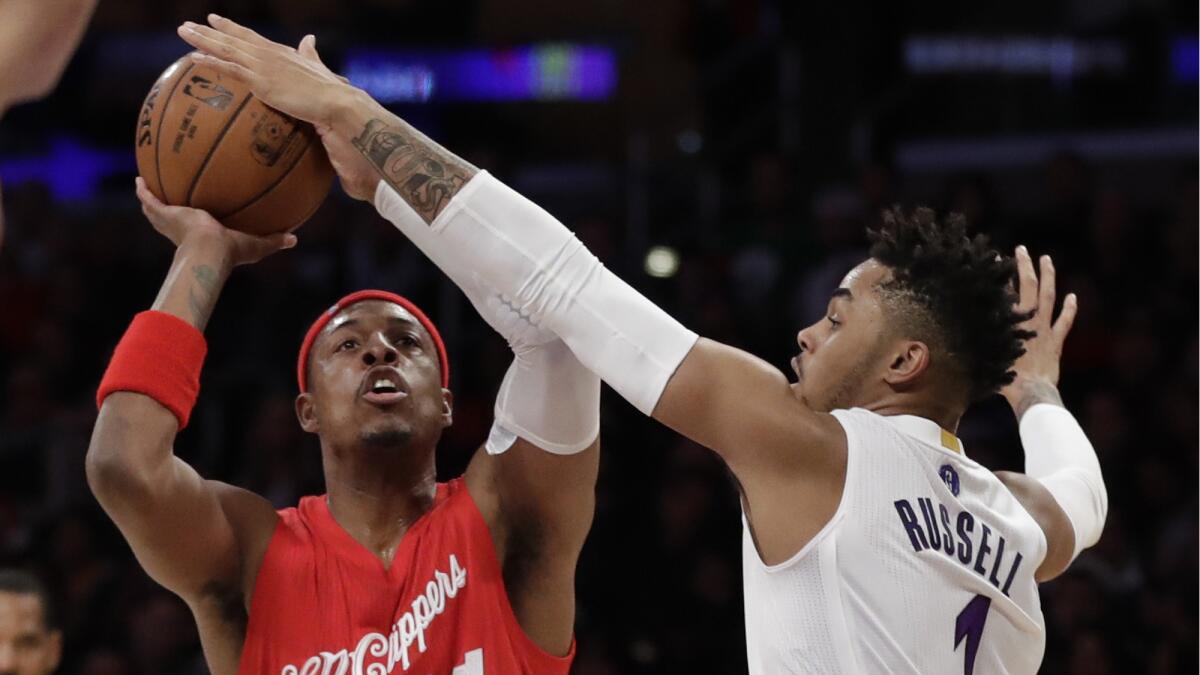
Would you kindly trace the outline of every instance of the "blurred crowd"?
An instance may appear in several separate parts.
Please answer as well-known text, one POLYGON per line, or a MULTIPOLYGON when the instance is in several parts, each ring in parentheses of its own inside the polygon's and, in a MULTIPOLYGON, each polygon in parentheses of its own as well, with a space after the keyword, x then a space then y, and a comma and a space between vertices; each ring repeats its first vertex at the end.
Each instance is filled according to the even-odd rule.
MULTIPOLYGON (((1095 445, 1107 479, 1111 507, 1103 538, 1061 578, 1042 587, 1048 637, 1044 672, 1081 675, 1197 673, 1198 428, 1197 165, 1192 161, 1155 169, 1165 182, 1149 195, 1127 188, 1122 167, 1101 166, 1069 151, 1002 176, 981 172, 928 177, 906 176, 884 154, 827 172, 815 183, 812 157, 762 144, 724 154, 703 180, 685 181, 667 170, 638 172, 612 157, 580 156, 574 165, 617 176, 583 204, 527 170, 522 153, 499 140, 491 145, 459 124, 440 139, 520 188, 529 187, 612 268, 699 333, 757 353, 783 369, 796 350, 795 331, 821 317, 829 292, 866 251, 865 232, 891 204, 924 204, 962 212, 1005 251, 1020 243, 1055 257, 1061 291, 1080 295, 1080 315, 1065 350, 1061 390, 1095 445), (667 278, 650 277, 642 268, 646 244, 662 242, 679 251, 679 272, 667 278), (704 194, 718 188, 723 197, 695 218, 658 215, 705 207, 704 194), (640 217, 630 191, 649 203, 640 217)), ((150 306, 169 264, 171 250, 135 209, 131 174, 93 200, 60 203, 40 181, 4 186, 8 234, 0 256, 0 567, 30 568, 51 588, 65 645, 61 672, 70 675, 187 675, 206 672, 193 621, 185 605, 148 579, 86 488, 82 463, 95 413, 94 391, 112 349, 133 314, 150 306)), ((406 294, 427 310, 446 336, 454 373, 455 423, 439 445, 439 478, 456 477, 488 433, 494 396, 511 354, 452 285, 368 206, 353 202, 336 193, 299 232, 299 247, 234 272, 207 331, 209 350, 196 412, 175 451, 204 475, 255 490, 281 508, 323 491, 317 439, 302 432, 293 413, 295 356, 306 326, 345 292, 374 286, 406 294)), ((745 673, 738 500, 731 479, 712 454, 660 427, 606 389, 602 414, 602 462, 595 524, 578 568, 577 674, 745 673)), ((968 454, 992 469, 1021 469, 1023 461, 1012 413, 997 396, 974 407, 959 430, 968 454)), ((108 30, 162 25, 156 3, 103 3, 97 21, 108 30)), ((758 24, 731 10, 726 22, 754 33, 758 24)), ((698 19, 693 40, 707 39, 698 19)), ((491 2, 467 3, 484 13, 491 2)))

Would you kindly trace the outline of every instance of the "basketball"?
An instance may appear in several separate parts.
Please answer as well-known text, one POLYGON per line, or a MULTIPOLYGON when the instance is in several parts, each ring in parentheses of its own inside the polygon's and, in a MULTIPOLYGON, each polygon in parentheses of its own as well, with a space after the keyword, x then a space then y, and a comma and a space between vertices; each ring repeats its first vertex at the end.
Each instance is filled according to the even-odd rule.
POLYGON ((333 169, 313 126, 280 113, 254 97, 244 82, 194 63, 186 56, 171 64, 154 83, 142 106, 137 125, 136 156, 138 170, 150 190, 164 203, 203 209, 229 228, 258 235, 294 230, 310 217, 326 197, 332 185, 333 169))

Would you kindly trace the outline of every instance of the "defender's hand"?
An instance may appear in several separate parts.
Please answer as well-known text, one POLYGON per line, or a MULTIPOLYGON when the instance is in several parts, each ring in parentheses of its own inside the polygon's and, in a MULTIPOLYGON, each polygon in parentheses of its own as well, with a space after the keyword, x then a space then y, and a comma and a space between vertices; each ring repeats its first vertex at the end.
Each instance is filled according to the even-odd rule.
POLYGON ((226 228, 205 211, 186 207, 165 205, 147 188, 144 180, 139 176, 136 180, 137 195, 142 204, 142 210, 155 229, 169 239, 179 248, 189 245, 200 245, 213 246, 220 250, 229 267, 256 262, 276 251, 293 247, 298 242, 294 234, 280 233, 259 237, 226 228))
POLYGON ((1023 398, 1023 393, 1031 387, 1054 388, 1058 383, 1063 345, 1077 314, 1077 298, 1074 293, 1068 294, 1063 304, 1063 308, 1057 319, 1053 319, 1056 297, 1056 282, 1054 265, 1048 254, 1040 258, 1040 275, 1035 269, 1030 254, 1024 246, 1018 246, 1015 253, 1019 282, 1017 311, 1023 313, 1033 312, 1033 316, 1021 325, 1023 329, 1036 332, 1036 336, 1026 341, 1024 345, 1026 352, 1015 363, 1016 378, 1013 383, 1003 388, 1001 392, 1016 409, 1023 398))
POLYGON ((183 40, 198 50, 192 57, 195 61, 246 82, 253 94, 265 103, 286 114, 318 126, 330 126, 337 104, 355 90, 345 79, 335 74, 318 59, 310 35, 307 48, 302 41, 300 50, 271 41, 231 20, 208 14, 209 27, 188 21, 179 27, 178 33, 183 40))

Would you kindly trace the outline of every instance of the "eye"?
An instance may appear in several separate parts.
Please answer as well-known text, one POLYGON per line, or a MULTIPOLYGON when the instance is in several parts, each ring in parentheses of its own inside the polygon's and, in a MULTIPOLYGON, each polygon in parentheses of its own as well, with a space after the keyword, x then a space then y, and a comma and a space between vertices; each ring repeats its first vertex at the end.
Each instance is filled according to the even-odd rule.
POLYGON ((832 315, 831 315, 826 317, 826 318, 830 323, 835 328, 843 323, 838 320, 832 315))
POLYGON ((402 345, 410 347, 420 347, 421 345, 420 340, 416 336, 409 334, 403 334, 399 341, 402 345))
POLYGON ((346 350, 355 348, 358 344, 356 340, 352 339, 347 339, 340 342, 334 352, 338 352, 346 350))

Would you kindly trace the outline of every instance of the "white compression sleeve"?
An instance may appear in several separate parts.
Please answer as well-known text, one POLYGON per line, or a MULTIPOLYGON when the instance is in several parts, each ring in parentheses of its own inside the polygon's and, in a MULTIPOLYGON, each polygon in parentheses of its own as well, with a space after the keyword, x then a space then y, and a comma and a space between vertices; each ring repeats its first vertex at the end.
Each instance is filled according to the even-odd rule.
MULTIPOLYGON (((581 364, 568 347, 552 333, 537 328, 494 292, 487 292, 465 268, 449 260, 447 274, 456 281, 482 318, 507 340, 515 357, 502 382, 495 406, 495 419, 485 447, 489 454, 499 454, 507 450, 519 436, 548 452, 565 455, 581 452, 595 440, 599 432, 600 378, 581 364)), ((398 199, 382 214, 403 231, 415 227, 427 227, 422 219, 407 203, 398 199)))
POLYGON ((589 447, 599 434, 600 378, 583 366, 563 342, 557 340, 539 345, 516 357, 504 377, 495 403, 495 419, 485 447, 489 454, 500 454, 509 448, 518 436, 545 451, 561 455, 577 454, 589 447))
POLYGON ((1029 408, 1022 417, 1019 424, 1020 435, 1026 458, 1026 474, 1042 483, 1053 496, 1071 521, 1075 534, 1075 547, 1072 558, 1097 542, 1103 529, 1108 507, 1108 498, 1096 452, 1073 415, 1063 407, 1054 404, 1040 403, 1029 408))
POLYGON ((385 181, 378 185, 375 197, 377 210, 394 222, 428 257, 460 285, 474 276, 535 326, 555 332, 581 361, 645 414, 651 414, 670 377, 698 337, 608 270, 555 218, 484 171, 471 178, 431 225, 395 221, 388 215, 405 202, 385 181))

